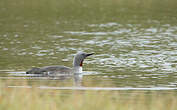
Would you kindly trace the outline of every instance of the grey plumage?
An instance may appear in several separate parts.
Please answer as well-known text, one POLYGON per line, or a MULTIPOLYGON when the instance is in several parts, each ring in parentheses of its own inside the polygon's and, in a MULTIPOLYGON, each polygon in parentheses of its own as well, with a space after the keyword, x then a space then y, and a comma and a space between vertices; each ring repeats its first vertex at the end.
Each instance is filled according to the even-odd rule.
POLYGON ((87 54, 89 53, 82 52, 80 52, 76 54, 73 61, 73 68, 68 67, 64 66, 47 66, 39 68, 33 68, 26 72, 26 74, 42 74, 46 75, 55 74, 71 74, 76 73, 80 72, 78 73, 82 72, 82 64, 85 58, 93 54, 94 53, 87 54))

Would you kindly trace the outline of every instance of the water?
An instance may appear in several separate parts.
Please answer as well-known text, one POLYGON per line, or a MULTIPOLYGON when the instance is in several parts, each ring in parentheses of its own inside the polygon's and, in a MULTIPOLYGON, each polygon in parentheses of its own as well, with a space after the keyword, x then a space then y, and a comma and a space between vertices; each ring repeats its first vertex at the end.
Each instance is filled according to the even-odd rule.
POLYGON ((84 89, 102 88, 108 90, 112 88, 117 90, 133 88, 138 90, 142 88, 142 90, 155 90, 161 88, 161 90, 177 89, 177 18, 175 0, 167 3, 164 1, 159 4, 155 2, 152 3, 148 2, 144 4, 139 1, 135 3, 119 1, 119 2, 103 0, 105 2, 89 1, 91 2, 72 1, 64 2, 63 0, 61 4, 53 0, 50 2, 44 1, 20 2, 14 1, 10 3, 7 1, 1 1, 0 10, 3 16, 0 17, 0 80, 4 81, 5 80, 10 82, 6 85, 9 87, 22 87, 28 85, 29 87, 34 86, 61 89, 65 87, 69 89, 77 87, 84 89), (71 76, 47 77, 31 75, 26 75, 24 72, 33 67, 39 67, 51 65, 63 65, 72 67, 72 61, 74 56, 77 51, 94 52, 95 55, 88 57, 84 62, 84 72, 82 76, 75 77, 71 76), (71 9, 66 7, 72 5, 71 9), (140 4, 139 8, 136 4, 140 4), (165 7, 169 7, 167 11, 165 7))

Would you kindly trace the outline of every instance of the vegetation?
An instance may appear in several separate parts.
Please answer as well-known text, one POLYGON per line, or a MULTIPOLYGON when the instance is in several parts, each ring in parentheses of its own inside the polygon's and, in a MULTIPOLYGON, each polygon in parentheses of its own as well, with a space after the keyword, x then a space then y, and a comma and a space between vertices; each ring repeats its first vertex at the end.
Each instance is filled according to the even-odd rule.
POLYGON ((7 88, 4 83, 1 83, 0 98, 0 110, 176 110, 177 108, 177 95, 175 91, 84 91, 58 90, 54 90, 40 89, 36 87, 30 88, 7 88))

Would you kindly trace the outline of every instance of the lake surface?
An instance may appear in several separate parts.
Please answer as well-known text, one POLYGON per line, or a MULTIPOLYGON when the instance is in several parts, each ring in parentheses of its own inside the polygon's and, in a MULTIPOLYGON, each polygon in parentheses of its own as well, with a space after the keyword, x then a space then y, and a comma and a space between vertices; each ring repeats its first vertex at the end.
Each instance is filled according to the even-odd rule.
POLYGON ((48 1, 47 0, 41 1, 30 0, 32 1, 15 0, 10 2, 3 0, 0 3, 0 77, 0 81, 9 81, 6 86, 11 87, 35 86, 44 87, 56 87, 56 89, 61 89, 65 87, 69 87, 64 89, 71 89, 70 87, 84 87, 80 89, 108 88, 106 89, 125 88, 142 88, 152 90, 160 89, 165 90, 177 89, 177 9, 176 0, 171 0, 170 2, 157 0, 152 0, 141 2, 141 0, 128 0, 124 1, 120 0, 117 1, 113 0, 86 1, 72 0, 66 1, 62 0, 59 2, 54 0, 48 1), (53 65, 63 65, 72 67, 72 61, 74 56, 78 51, 93 52, 96 54, 87 58, 84 62, 83 68, 84 72, 82 76, 73 77, 73 76, 50 77, 46 77, 30 75, 26 75, 25 72, 26 71, 33 67, 39 67, 53 65))

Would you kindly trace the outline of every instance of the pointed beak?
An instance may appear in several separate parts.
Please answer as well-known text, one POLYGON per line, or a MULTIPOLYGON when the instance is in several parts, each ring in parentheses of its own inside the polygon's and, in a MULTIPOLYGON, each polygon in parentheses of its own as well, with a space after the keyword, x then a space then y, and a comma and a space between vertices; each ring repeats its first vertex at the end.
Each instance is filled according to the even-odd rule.
POLYGON ((87 57, 93 55, 95 53, 90 53, 86 55, 87 57))

